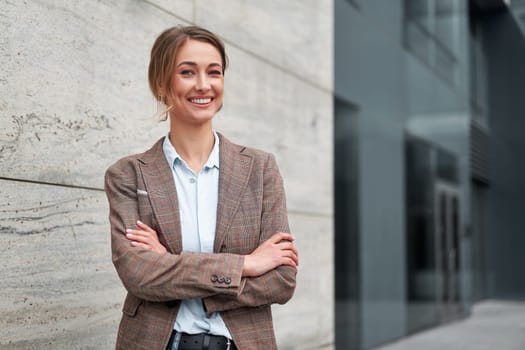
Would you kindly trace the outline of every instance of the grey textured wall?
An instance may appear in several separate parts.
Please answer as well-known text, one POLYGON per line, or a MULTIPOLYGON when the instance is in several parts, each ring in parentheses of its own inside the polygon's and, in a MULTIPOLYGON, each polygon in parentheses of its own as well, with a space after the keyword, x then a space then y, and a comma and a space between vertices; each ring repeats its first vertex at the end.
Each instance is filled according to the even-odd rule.
POLYGON ((113 347, 124 292, 110 262, 108 210, 103 188, 103 174, 108 165, 124 155, 144 150, 167 131, 168 125, 154 121, 155 104, 147 88, 146 73, 149 51, 155 37, 165 28, 178 24, 199 24, 217 32, 226 42, 231 64, 226 74, 225 107, 216 118, 216 128, 234 141, 267 150, 275 153, 285 180, 292 231, 296 235, 301 257, 296 296, 285 307, 274 307, 275 325, 280 349, 316 349, 333 342, 333 295, 332 113, 332 0, 285 1, 199 0, 14 1, 0 0, 0 349, 109 349, 113 347))

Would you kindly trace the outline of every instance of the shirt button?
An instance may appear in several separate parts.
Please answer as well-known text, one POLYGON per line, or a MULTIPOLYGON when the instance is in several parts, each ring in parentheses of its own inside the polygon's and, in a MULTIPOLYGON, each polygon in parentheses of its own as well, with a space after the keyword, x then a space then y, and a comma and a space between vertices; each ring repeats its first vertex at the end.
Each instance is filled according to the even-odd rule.
POLYGON ((193 178, 190 178, 189 181, 192 185, 194 183, 197 181, 193 178))

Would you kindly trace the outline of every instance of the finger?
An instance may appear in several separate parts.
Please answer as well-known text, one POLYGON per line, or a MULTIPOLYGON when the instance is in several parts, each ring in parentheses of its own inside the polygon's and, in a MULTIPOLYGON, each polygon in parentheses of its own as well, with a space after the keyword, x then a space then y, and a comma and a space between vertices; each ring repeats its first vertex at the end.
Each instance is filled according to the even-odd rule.
POLYGON ((136 241, 131 241, 131 245, 134 247, 138 247, 146 249, 151 250, 151 247, 149 245, 136 241))
POLYGON ((282 241, 278 243, 275 244, 277 245, 279 249, 284 250, 292 250, 296 251, 297 250, 292 242, 288 241, 282 241))
POLYGON ((299 264, 298 256, 294 253, 290 251, 289 250, 285 256, 285 258, 292 259, 296 265, 300 265, 299 264))
POLYGON ((297 268, 298 265, 295 263, 293 259, 289 258, 285 258, 284 260, 283 258, 283 262, 282 265, 291 266, 297 268))
POLYGON ((284 232, 279 232, 277 233, 281 239, 281 241, 283 240, 292 242, 296 239, 295 238, 292 234, 284 232))
POLYGON ((143 230, 151 233, 155 233, 156 235, 156 232, 150 227, 139 220, 138 222, 137 220, 137 226, 143 230))
POLYGON ((278 232, 274 234, 269 240, 274 243, 278 243, 284 240, 285 241, 294 241, 295 238, 291 235, 292 234, 282 232, 278 232))
POLYGON ((281 241, 280 235, 281 234, 277 233, 273 235, 265 242, 268 242, 272 244, 273 244, 277 243, 281 241))
POLYGON ((154 235, 150 232, 142 230, 131 229, 127 229, 126 232, 129 233, 130 233, 136 236, 145 237, 153 237, 154 235))
POLYGON ((141 230, 126 229, 126 236, 129 235, 138 236, 136 237, 140 236, 144 236, 144 235, 141 230))
POLYGON ((292 243, 288 242, 284 243, 279 243, 278 246, 282 251, 289 251, 293 252, 294 255, 298 256, 298 254, 299 254, 297 249, 292 243))
POLYGON ((130 240, 132 240, 134 236, 133 230, 129 229, 126 229, 125 237, 130 240))
POLYGON ((138 241, 144 243, 149 243, 150 239, 151 238, 147 235, 149 234, 143 234, 143 231, 130 230, 130 232, 126 233, 126 238, 130 240, 138 241))

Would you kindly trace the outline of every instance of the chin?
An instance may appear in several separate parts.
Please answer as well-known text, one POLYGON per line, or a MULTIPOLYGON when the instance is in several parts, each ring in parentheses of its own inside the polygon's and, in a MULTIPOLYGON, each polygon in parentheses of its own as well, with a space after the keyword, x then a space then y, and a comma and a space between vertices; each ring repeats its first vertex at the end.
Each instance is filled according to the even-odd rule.
POLYGON ((196 116, 192 119, 192 120, 194 124, 205 124, 211 122, 215 114, 209 114, 209 115, 202 116, 204 115, 196 116))

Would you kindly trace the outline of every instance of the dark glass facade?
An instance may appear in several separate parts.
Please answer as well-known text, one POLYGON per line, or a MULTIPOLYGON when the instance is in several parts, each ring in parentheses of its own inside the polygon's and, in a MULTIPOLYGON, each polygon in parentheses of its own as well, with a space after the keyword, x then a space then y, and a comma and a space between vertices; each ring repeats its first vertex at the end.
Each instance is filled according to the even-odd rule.
POLYGON ((525 68, 518 61, 525 62, 525 37, 513 13, 503 1, 429 0, 377 0, 361 1, 335 0, 334 53, 335 250, 335 329, 336 349, 367 349, 412 333, 468 315, 472 303, 487 297, 520 298, 525 297, 525 278, 512 278, 514 265, 525 263, 525 257, 514 244, 525 243, 525 236, 518 234, 518 227, 525 225, 525 219, 517 212, 525 203, 525 175, 518 152, 525 152, 525 141, 517 135, 524 130, 525 99, 517 97, 519 91, 525 91, 525 68))

